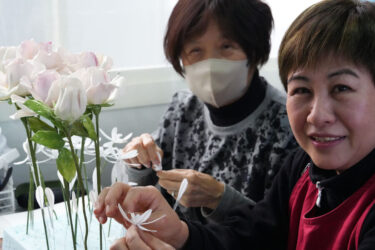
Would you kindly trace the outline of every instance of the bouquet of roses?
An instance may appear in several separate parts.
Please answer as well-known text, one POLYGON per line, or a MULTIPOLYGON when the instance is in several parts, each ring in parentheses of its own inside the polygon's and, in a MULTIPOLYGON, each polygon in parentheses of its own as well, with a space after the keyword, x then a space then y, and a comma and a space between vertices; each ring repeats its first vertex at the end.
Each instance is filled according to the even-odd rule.
MULTIPOLYGON (((91 155, 97 164, 94 173, 94 189, 90 194, 90 198, 94 201, 101 189, 101 155, 108 161, 115 163, 114 169, 119 176, 123 170, 123 159, 130 158, 136 156, 137 152, 133 152, 123 155, 119 148, 113 146, 117 143, 125 143, 131 135, 122 138, 117 132, 117 128, 112 130, 112 136, 104 135, 109 141, 100 147, 100 134, 99 121, 99 115, 102 109, 112 105, 118 89, 124 79, 118 75, 112 80, 107 72, 112 66, 112 61, 109 57, 89 52, 74 54, 67 51, 62 48, 54 49, 51 42, 47 43, 39 43, 33 40, 23 41, 18 47, 0 47, 0 99, 15 105, 17 112, 10 117, 21 120, 26 130, 27 139, 23 147, 28 156, 25 160, 30 166, 29 212, 33 207, 34 194, 42 212, 47 247, 49 250, 48 237, 48 231, 45 221, 44 208, 49 207, 49 214, 52 222, 53 207, 54 199, 53 192, 45 186, 42 174, 39 167, 40 161, 36 158, 37 152, 43 152, 49 156, 48 160, 55 159, 59 177, 62 183, 64 197, 68 201, 71 196, 74 201, 76 196, 71 187, 77 179, 80 195, 86 194, 88 190, 88 185, 84 183, 83 172, 85 163, 84 156, 91 155)), ((72 236, 75 240, 70 202, 66 202, 69 213, 72 236)), ((87 239, 88 225, 86 212, 83 208, 83 215, 85 220, 86 232, 84 240, 85 249, 87 249, 87 239)), ((85 208, 85 199, 82 198, 82 207, 85 208)), ((74 249, 77 243, 73 240, 74 249)), ((100 227, 100 240, 102 235, 100 227)))

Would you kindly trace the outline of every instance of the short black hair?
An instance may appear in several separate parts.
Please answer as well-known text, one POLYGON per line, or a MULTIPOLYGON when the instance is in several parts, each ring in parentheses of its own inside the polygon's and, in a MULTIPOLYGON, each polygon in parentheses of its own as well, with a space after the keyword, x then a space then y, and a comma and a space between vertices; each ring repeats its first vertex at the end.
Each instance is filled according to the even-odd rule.
POLYGON ((285 89, 287 89, 287 78, 290 73, 298 68, 313 67, 327 55, 340 56, 349 61, 367 67, 375 83, 375 4, 368 1, 354 0, 325 0, 311 6, 299 15, 289 28, 282 41, 279 50, 279 57, 278 57, 280 77, 285 89))
POLYGON ((183 70, 180 60, 184 45, 190 39, 196 36, 203 34, 206 29, 210 19, 214 19, 223 33, 231 39, 239 44, 246 54, 250 64, 261 65, 267 62, 271 47, 270 36, 273 25, 273 19, 271 11, 267 4, 259 0, 179 0, 173 10, 169 19, 166 33, 164 39, 164 49, 166 57, 178 74, 183 75, 183 70))

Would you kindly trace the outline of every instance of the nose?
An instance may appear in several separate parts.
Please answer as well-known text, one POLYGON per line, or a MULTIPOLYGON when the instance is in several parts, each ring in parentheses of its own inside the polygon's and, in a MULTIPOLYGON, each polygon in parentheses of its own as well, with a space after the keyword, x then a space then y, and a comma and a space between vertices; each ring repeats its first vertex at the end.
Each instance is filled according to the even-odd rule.
POLYGON ((221 59, 222 57, 222 56, 219 50, 215 48, 208 48, 206 52, 204 57, 206 57, 203 59, 211 59, 209 58, 221 59))
POLYGON ((307 122, 317 127, 321 127, 332 124, 335 122, 336 118, 334 111, 333 104, 328 100, 324 97, 316 97, 318 98, 314 98, 311 104, 310 111, 307 117, 307 122))

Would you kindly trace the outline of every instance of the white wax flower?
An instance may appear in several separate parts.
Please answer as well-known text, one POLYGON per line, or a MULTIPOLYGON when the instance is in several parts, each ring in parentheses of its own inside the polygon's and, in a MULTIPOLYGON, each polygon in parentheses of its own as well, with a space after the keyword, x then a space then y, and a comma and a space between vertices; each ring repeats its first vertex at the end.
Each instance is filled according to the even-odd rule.
POLYGON ((54 106, 54 111, 57 117, 61 119, 72 123, 80 117, 85 112, 86 108, 87 98, 82 84, 80 80, 76 78, 72 77, 62 77, 60 83, 60 92, 55 108, 54 106))
POLYGON ((113 143, 120 144, 125 143, 132 137, 132 133, 130 133, 122 138, 123 134, 122 133, 118 133, 118 129, 117 127, 113 127, 111 131, 111 136, 107 135, 101 128, 100 130, 101 134, 107 139, 111 142, 113 143))
POLYGON ((24 117, 36 116, 36 113, 24 105, 22 104, 27 100, 17 95, 12 94, 10 97, 12 102, 12 103, 16 103, 19 107, 20 109, 16 111, 17 112, 10 116, 10 118, 14 120, 17 119, 24 117))
POLYGON ((152 209, 147 210, 147 211, 142 214, 140 214, 130 213, 131 217, 131 218, 128 217, 122 208, 120 204, 118 204, 118 207, 120 212, 125 220, 136 226, 140 229, 146 231, 152 232, 156 232, 156 230, 151 230, 144 227, 144 225, 147 225, 155 222, 161 219, 167 215, 162 215, 162 216, 154 220, 147 222, 146 221, 148 220, 152 213, 152 209))

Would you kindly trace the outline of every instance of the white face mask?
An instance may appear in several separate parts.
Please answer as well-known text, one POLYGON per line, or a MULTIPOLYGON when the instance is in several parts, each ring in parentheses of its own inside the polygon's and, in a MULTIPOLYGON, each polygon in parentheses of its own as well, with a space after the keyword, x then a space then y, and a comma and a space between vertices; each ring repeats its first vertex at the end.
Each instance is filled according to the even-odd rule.
POLYGON ((249 69, 247 65, 248 60, 241 60, 233 61, 235 60, 218 59, 210 58, 185 67, 185 77, 192 92, 202 101, 217 107, 222 107, 235 101, 241 97, 246 91, 248 86, 247 79, 249 69))

